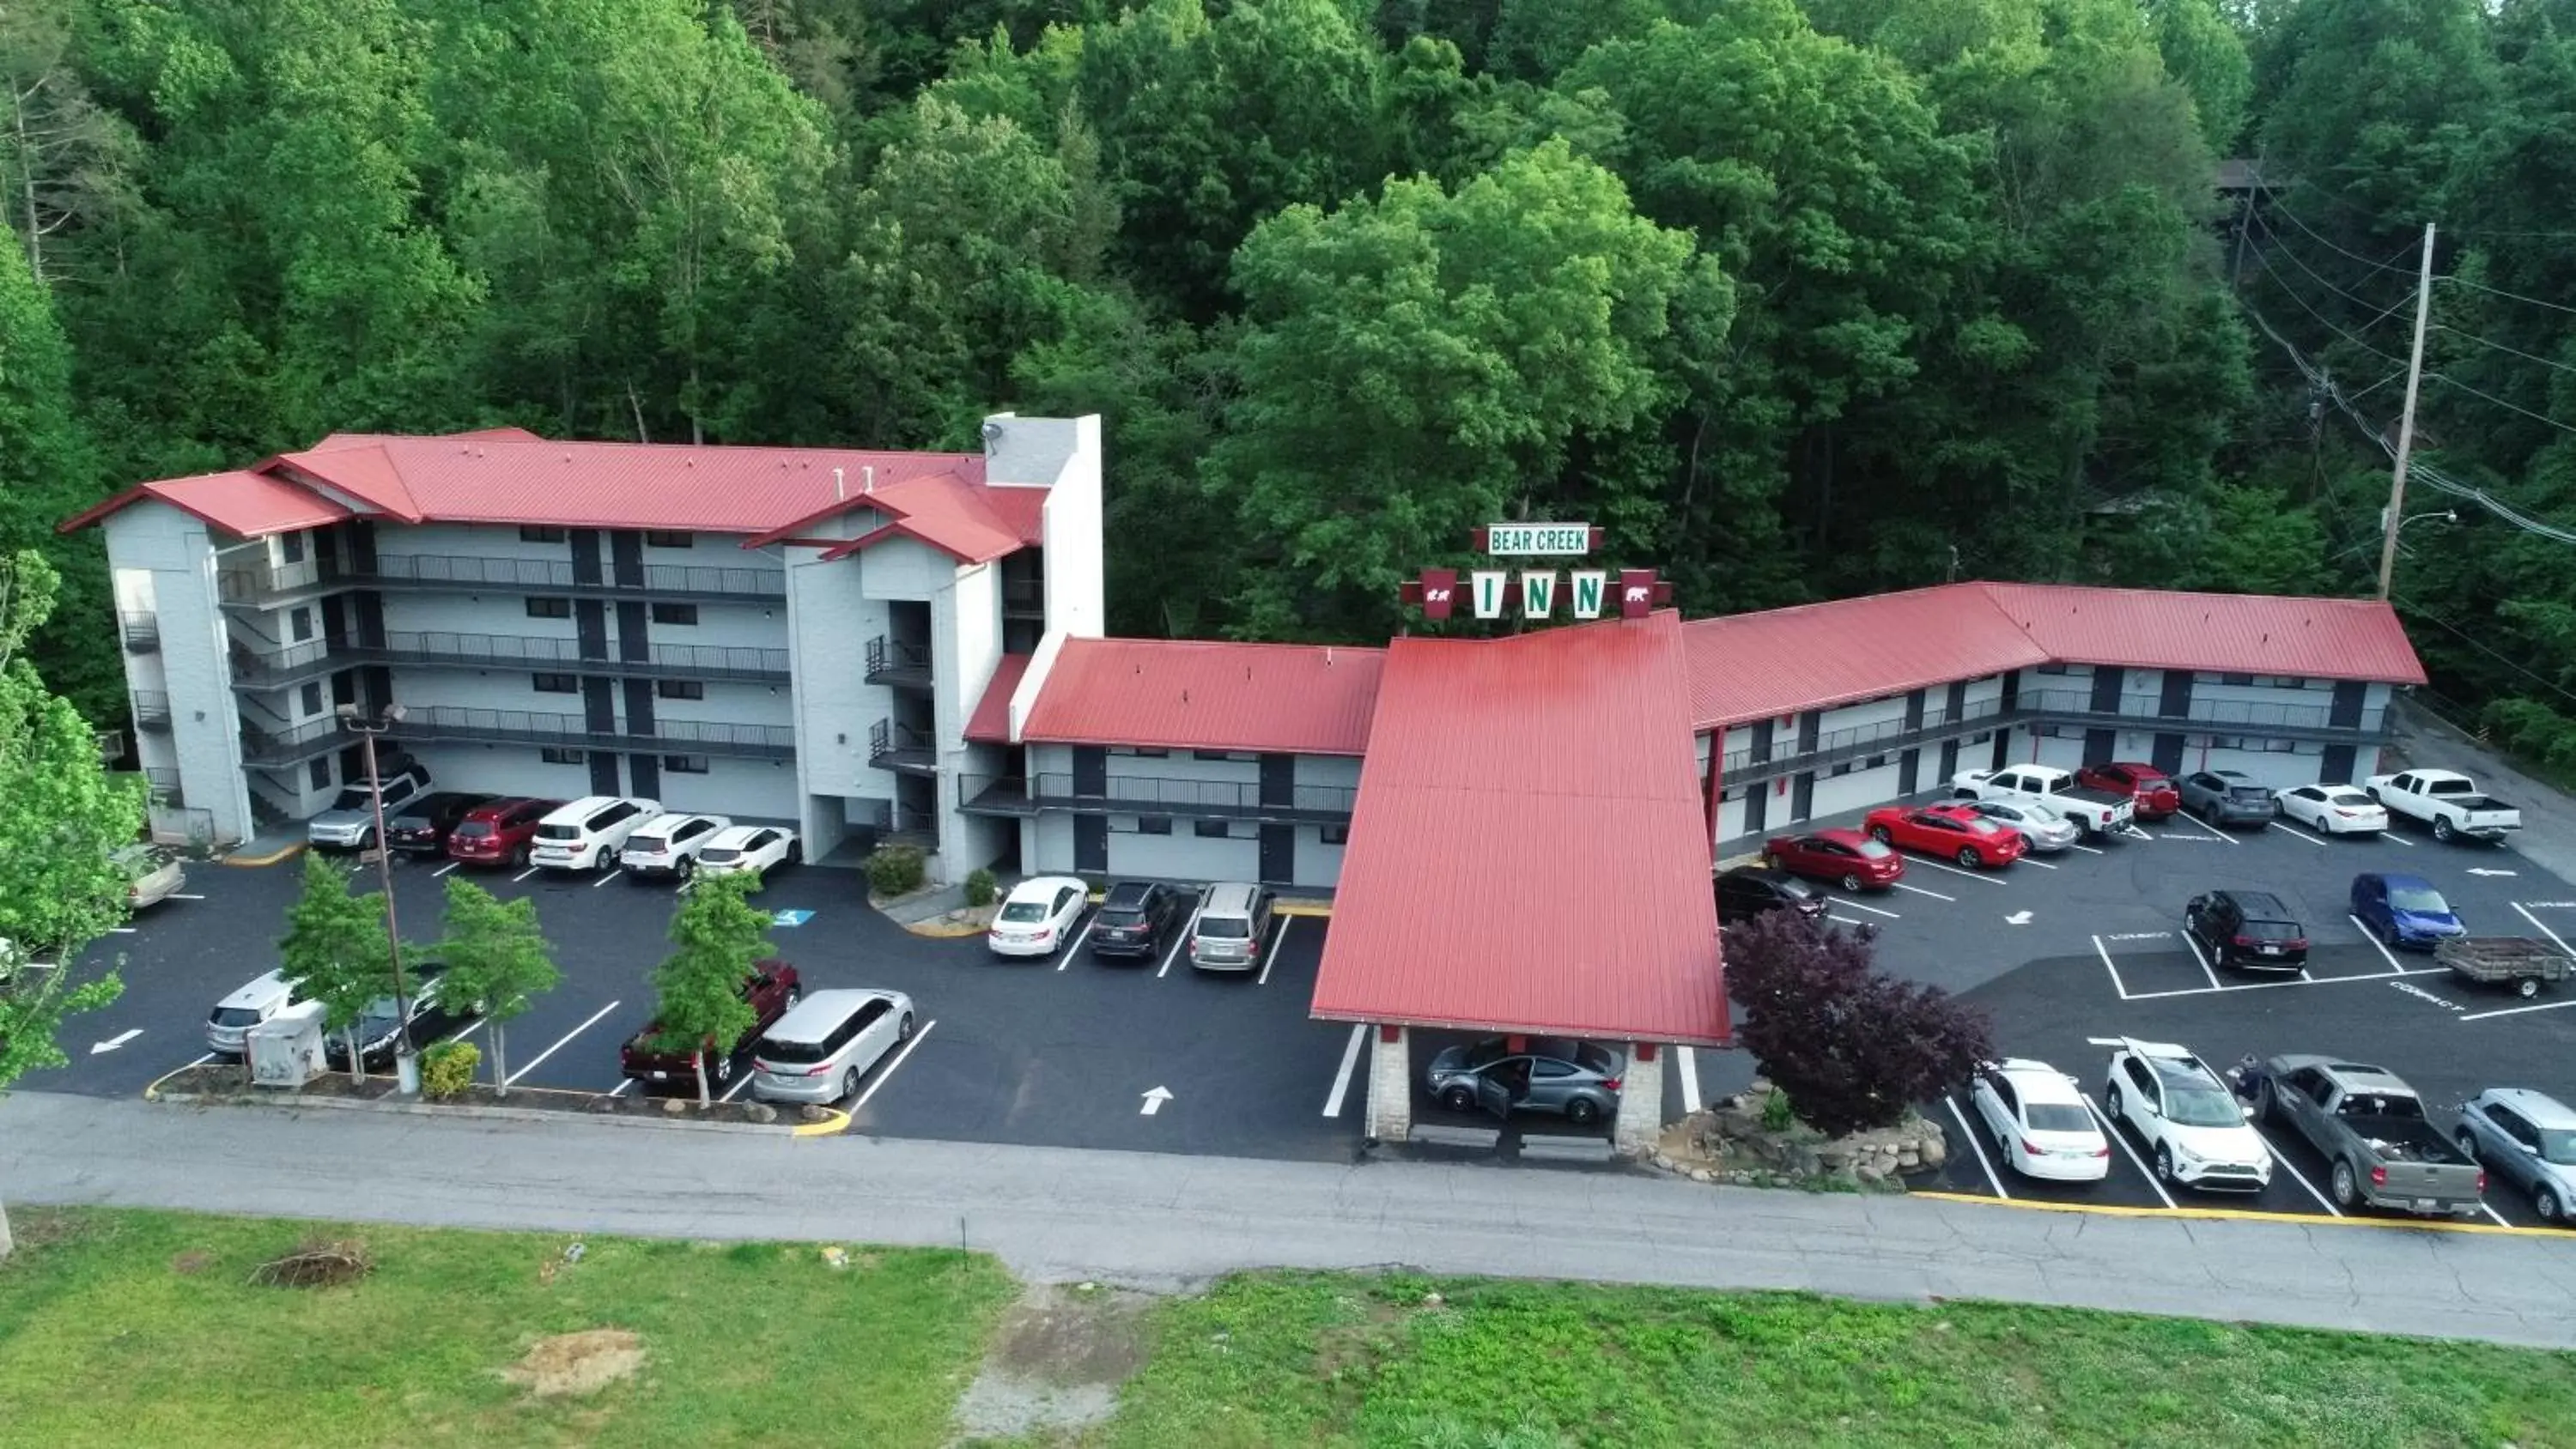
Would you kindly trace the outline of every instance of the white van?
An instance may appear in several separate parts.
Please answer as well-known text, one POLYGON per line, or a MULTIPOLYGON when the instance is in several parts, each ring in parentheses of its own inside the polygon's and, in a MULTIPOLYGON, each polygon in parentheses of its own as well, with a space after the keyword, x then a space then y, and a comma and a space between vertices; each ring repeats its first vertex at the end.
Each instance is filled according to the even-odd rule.
POLYGON ((218 1054, 236 1056, 244 1053, 248 1031, 302 1000, 280 972, 272 971, 229 994, 216 1004, 209 1016, 206 1039, 210 1048, 218 1054))
POLYGON ((594 870, 613 859, 628 837, 661 811, 658 801, 629 797, 595 796, 576 800, 547 815, 538 826, 530 854, 531 863, 542 868, 565 871, 594 870))

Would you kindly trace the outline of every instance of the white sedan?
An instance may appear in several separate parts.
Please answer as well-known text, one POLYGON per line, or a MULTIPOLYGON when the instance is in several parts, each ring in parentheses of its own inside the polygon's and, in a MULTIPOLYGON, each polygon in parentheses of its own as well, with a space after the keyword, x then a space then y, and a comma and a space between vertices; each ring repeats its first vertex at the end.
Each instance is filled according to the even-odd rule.
POLYGON ((2360 789, 2347 785, 2305 785, 2275 791, 2276 812, 2280 817, 2305 824, 2327 834, 2384 832, 2389 827, 2389 817, 2384 807, 2360 789))
POLYGON ((2111 1147, 2073 1080, 2045 1063, 2027 1059, 2010 1059, 1981 1068, 1971 1087, 1971 1102, 2004 1162, 2023 1176, 2056 1181, 2098 1182, 2109 1174, 2111 1147))
POLYGON ((1014 887, 997 914, 988 933, 988 946, 995 955, 1018 957, 1049 956, 1067 942, 1088 904, 1089 889, 1085 882, 1073 877, 1043 876, 1027 880, 1014 887))
POLYGON ((696 872, 703 877, 766 872, 782 865, 794 864, 799 858, 799 845, 794 831, 774 826, 733 826, 712 836, 697 854, 696 872))

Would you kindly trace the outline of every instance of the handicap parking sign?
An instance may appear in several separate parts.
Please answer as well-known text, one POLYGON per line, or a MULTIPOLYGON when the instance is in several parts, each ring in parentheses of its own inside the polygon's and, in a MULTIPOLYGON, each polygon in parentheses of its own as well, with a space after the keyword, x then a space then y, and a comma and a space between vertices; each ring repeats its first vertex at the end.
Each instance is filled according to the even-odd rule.
POLYGON ((815 912, 810 910, 782 909, 774 912, 773 919, 774 926, 791 928, 801 926, 814 917, 815 912))

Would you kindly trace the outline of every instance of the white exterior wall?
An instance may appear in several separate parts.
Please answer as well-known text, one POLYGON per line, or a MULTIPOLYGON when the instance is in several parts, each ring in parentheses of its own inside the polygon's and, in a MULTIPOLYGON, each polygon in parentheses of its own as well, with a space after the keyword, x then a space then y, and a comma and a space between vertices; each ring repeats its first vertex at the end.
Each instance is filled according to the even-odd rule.
MULTIPOLYGON (((785 609, 773 602, 698 602, 698 624, 686 625, 651 622, 647 611, 647 638, 655 644, 780 648, 787 647, 789 627, 785 609)), ((616 633, 616 603, 607 604, 612 639, 616 633)), ((764 555, 744 553, 743 558, 769 562, 764 555)), ((729 557, 722 567, 735 566, 729 557)), ((653 551, 647 550, 648 566, 653 551)))
MULTIPOLYGON (((529 616, 523 594, 418 593, 388 589, 381 594, 387 632, 445 632, 568 640, 576 639, 576 620, 570 617, 556 618, 529 616)), ((614 607, 609 608, 609 638, 616 639, 614 607)), ((276 636, 285 643, 286 634, 276 636)))
POLYGON ((1332 888, 1337 886, 1346 844, 1325 842, 1323 826, 1298 826, 1297 831, 1293 872, 1295 885, 1307 887, 1332 888))
POLYGON ((987 753, 963 738, 972 713, 998 667, 1002 651, 1001 576, 997 563, 952 569, 951 581, 932 600, 933 712, 937 757, 942 768, 937 784, 941 848, 932 868, 941 879, 956 880, 1002 855, 1009 822, 960 811, 962 780, 987 753))
POLYGON ((892 536, 874 543, 856 557, 865 598, 881 601, 929 601, 954 580, 957 566, 954 558, 910 537, 892 536))
POLYGON ((866 642, 889 629, 888 606, 866 588, 879 551, 825 564, 815 548, 788 552, 787 645, 796 686, 790 696, 798 750, 794 771, 802 801, 801 828, 810 858, 827 854, 845 839, 850 812, 843 802, 854 797, 891 801, 894 788, 891 778, 867 765, 868 726, 892 712, 892 690, 866 683, 866 642))
MULTIPOLYGON (((655 721, 685 721, 792 727, 797 721, 794 700, 790 686, 721 680, 702 680, 702 699, 669 698, 660 692, 667 681, 652 681, 654 692, 653 709, 655 721)), ((619 717, 626 718, 624 682, 617 687, 619 717)))
POLYGON ((1900 695, 1836 707, 1825 711, 1820 722, 1820 744, 1830 748, 1839 732, 1877 728, 1892 736, 1906 715, 1907 697, 1900 695))
POLYGON ((1236 760, 1198 756, 1193 752, 1175 751, 1159 756, 1123 754, 1113 748, 1107 753, 1106 764, 1112 798, 1117 796, 1117 782, 1124 778, 1151 781, 1161 779, 1215 782, 1243 787, 1247 800, 1256 799, 1260 769, 1257 756, 1236 760))
MULTIPOLYGON (((1174 819, 1170 835, 1136 834, 1139 816, 1111 815, 1108 822, 1108 874, 1196 882, 1258 880, 1258 826, 1251 822, 1229 822, 1232 835, 1225 840, 1197 837, 1192 820, 1174 819)), ((1071 869, 1071 830, 1066 831, 1067 855, 1053 865, 1071 869)))
POLYGON ((586 764, 555 764, 544 762, 537 746, 509 744, 499 745, 447 742, 409 744, 404 747, 430 769, 435 787, 443 789, 463 789, 547 799, 574 799, 589 795, 589 772, 586 764))
MULTIPOLYGON (((1744 823, 1744 803, 1740 795, 1721 800, 1715 842, 1722 844, 1746 835, 1744 823)), ((1759 785, 1749 788, 1767 788, 1759 785)), ((1734 791, 1726 791, 1730 795, 1734 795, 1734 791)))
POLYGON ((1836 777, 1820 770, 1814 783, 1810 819, 1822 819, 1879 805, 1896 798, 1900 781, 1900 769, 1891 750, 1889 765, 1874 769, 1857 768, 1851 773, 1836 777))
POLYGON ((406 524, 390 519, 378 519, 374 534, 377 557, 446 555, 554 561, 569 564, 571 557, 569 541, 538 543, 521 539, 516 525, 488 525, 449 523, 406 524))
POLYGON ((227 634, 215 585, 215 550, 204 523, 177 509, 148 498, 120 510, 105 520, 108 556, 120 603, 139 602, 157 617, 160 647, 154 654, 123 656, 130 689, 168 694, 173 720, 158 768, 176 768, 186 807, 208 811, 214 840, 228 844, 246 840, 253 832, 227 653, 227 634))
POLYGON ((740 822, 797 823, 801 799, 792 762, 710 756, 706 774, 659 770, 658 798, 666 809, 730 815, 740 822))

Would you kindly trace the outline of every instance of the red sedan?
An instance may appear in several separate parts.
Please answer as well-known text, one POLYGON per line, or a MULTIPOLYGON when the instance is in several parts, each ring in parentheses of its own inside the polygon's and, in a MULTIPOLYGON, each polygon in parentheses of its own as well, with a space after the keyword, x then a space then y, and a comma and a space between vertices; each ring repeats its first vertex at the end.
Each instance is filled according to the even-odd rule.
POLYGON ((1882 843, 1954 860, 1966 868, 2007 865, 2027 852, 2027 839, 2018 830, 1980 814, 1967 805, 1938 805, 1923 807, 1886 807, 1871 812, 1863 822, 1869 834, 1882 843))
POLYGON ((1904 874, 1904 858, 1892 848, 1859 830, 1834 828, 1799 836, 1776 837, 1765 843, 1764 852, 1770 866, 1789 873, 1834 883, 1847 892, 1890 886, 1904 874))
POLYGON ((2136 817, 2147 820, 2168 818, 2180 811, 2181 801, 2177 786, 2164 772, 2151 765, 2133 762, 2114 762, 2084 767, 2076 775, 2079 784, 2127 795, 2133 799, 2136 817))

